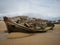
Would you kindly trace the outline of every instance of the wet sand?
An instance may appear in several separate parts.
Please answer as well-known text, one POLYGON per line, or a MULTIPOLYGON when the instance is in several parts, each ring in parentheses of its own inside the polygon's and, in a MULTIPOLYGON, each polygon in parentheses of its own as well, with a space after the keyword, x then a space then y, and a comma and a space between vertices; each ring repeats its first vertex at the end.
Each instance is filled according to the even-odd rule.
POLYGON ((24 34, 24 33, 16 33, 16 34, 15 33, 12 34, 13 37, 14 35, 20 38, 9 39, 6 37, 9 36, 9 34, 4 32, 4 31, 8 29, 6 27, 4 23, 0 22, 0 45, 60 45, 60 24, 56 24, 54 30, 53 31, 49 31, 45 33, 35 33, 35 34, 31 35, 30 34, 29 35, 28 34, 24 34), (22 37, 23 35, 24 37, 22 37), (4 30, 2 31, 2 30, 4 30), (30 36, 29 36, 30 35, 30 36))

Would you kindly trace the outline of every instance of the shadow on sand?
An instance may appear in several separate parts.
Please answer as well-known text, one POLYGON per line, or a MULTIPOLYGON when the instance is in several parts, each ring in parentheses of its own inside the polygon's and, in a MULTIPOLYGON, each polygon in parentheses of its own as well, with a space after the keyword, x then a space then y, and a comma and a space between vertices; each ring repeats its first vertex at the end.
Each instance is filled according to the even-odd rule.
MULTIPOLYGON (((35 35, 37 33, 46 33, 46 31, 40 31, 32 32, 22 31, 24 32, 20 31, 22 32, 11 32, 7 35, 7 39, 12 39, 23 38, 29 37, 35 35), (17 35, 18 35, 18 36, 17 37, 17 35)), ((8 33, 8 31, 5 31, 5 33, 8 33)))

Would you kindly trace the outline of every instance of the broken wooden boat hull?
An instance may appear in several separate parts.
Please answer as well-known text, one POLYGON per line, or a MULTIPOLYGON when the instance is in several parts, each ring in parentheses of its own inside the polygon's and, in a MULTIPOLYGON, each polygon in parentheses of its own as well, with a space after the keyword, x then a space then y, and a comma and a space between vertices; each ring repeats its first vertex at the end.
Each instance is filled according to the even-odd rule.
POLYGON ((5 22, 9 33, 14 32, 25 32, 29 33, 38 32, 47 32, 49 30, 39 29, 41 30, 33 29, 29 28, 22 25, 21 24, 17 24, 17 23, 11 20, 7 17, 4 17, 4 22, 5 22))

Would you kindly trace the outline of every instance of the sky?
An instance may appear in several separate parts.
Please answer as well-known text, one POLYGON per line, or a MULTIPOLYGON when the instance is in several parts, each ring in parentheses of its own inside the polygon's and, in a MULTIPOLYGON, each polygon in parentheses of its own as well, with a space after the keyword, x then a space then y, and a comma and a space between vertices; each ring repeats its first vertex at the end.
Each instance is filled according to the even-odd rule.
POLYGON ((37 17, 48 18, 46 19, 56 17, 60 17, 60 0, 0 0, 0 16, 14 16, 21 15, 25 15, 33 17, 37 17))

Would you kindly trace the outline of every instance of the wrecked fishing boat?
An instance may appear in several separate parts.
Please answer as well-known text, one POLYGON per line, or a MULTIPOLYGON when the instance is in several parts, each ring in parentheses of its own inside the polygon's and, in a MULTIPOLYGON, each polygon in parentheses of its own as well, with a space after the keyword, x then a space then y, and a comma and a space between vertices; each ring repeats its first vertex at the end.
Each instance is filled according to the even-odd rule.
POLYGON ((32 18, 32 19, 29 18, 29 19, 26 17, 23 16, 22 17, 20 16, 20 19, 16 21, 14 21, 11 18, 6 17, 6 16, 4 17, 4 21, 6 24, 9 33, 11 33, 11 32, 27 32, 27 33, 33 33, 33 32, 47 32, 49 29, 53 29, 54 28, 54 24, 52 24, 50 23, 51 25, 49 26, 49 24, 47 25, 48 21, 47 20, 35 19, 35 18, 32 18), (49 27, 49 28, 48 28, 49 27))

